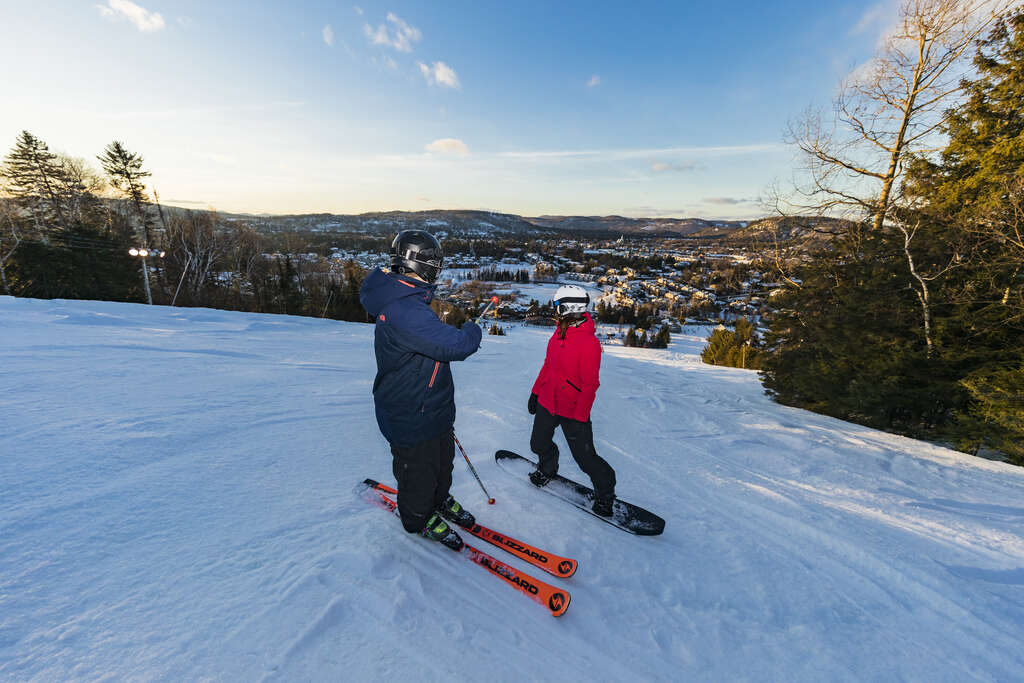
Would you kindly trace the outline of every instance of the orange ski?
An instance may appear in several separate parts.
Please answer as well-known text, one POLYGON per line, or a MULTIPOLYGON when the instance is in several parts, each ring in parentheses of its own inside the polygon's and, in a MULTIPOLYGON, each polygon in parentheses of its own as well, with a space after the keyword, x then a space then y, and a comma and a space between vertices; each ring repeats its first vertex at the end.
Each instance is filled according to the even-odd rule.
MULTIPOLYGON (((548 552, 526 543, 478 524, 471 527, 461 527, 473 535, 505 550, 515 556, 550 574, 562 578, 567 578, 573 575, 578 567, 577 561, 573 559, 559 556, 548 552)), ((364 483, 376 490, 394 495, 398 492, 391 487, 367 478, 364 483)))
MULTIPOLYGON (((475 563, 485 568, 525 594, 533 600, 546 608, 552 616, 561 616, 568 608, 572 597, 568 592, 552 586, 521 572, 472 546, 465 544, 460 554, 475 563)), ((367 479, 366 486, 374 488, 379 500, 372 501, 387 510, 394 511, 397 507, 397 503, 371 484, 367 479)))
POLYGON ((466 557, 485 568, 528 595, 532 599, 547 608, 553 616, 561 616, 569 608, 570 596, 568 592, 545 583, 519 571, 470 545, 466 544, 462 552, 466 557))

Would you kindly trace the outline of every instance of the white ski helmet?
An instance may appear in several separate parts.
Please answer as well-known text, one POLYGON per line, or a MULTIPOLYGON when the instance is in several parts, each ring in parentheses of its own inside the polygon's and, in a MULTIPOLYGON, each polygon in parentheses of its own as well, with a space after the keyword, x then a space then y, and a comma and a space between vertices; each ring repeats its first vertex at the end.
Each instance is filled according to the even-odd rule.
POLYGON ((568 314, 581 314, 585 312, 590 302, 589 294, 582 287, 575 285, 562 285, 556 292, 552 301, 556 308, 558 316, 564 316, 568 314))

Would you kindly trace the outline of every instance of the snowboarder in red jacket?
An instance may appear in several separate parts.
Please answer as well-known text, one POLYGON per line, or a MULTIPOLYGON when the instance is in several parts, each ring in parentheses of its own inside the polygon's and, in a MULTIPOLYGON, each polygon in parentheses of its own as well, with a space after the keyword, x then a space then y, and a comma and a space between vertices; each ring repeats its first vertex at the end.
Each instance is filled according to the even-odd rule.
POLYGON ((553 440, 554 430, 560 426, 574 458, 581 470, 590 477, 595 493, 594 512, 604 516, 611 516, 616 479, 614 469, 596 453, 593 442, 593 431, 590 415, 599 385, 599 373, 602 348, 595 335, 595 324, 586 310, 590 300, 583 287, 568 285, 558 289, 553 300, 557 317, 557 328, 548 343, 544 363, 534 384, 528 405, 529 412, 535 416, 531 439, 531 449, 538 457, 538 467, 530 476, 531 483, 542 488, 557 473, 559 451, 553 440))

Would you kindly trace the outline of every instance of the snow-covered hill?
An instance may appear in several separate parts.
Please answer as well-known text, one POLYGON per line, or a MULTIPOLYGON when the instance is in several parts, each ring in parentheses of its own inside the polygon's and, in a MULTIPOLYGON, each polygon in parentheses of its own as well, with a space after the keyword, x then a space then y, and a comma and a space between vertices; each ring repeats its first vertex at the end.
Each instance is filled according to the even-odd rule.
MULTIPOLYGON (((371 326, 312 319, 92 302, 0 299, 0 680, 652 680, 919 681, 1021 680, 1024 668, 1024 470, 772 404, 751 372, 700 365, 701 338, 678 335, 667 352, 607 347, 594 417, 597 450, 618 470, 619 494, 666 517, 666 533, 652 538, 628 536, 507 475, 490 457, 498 447, 528 453, 530 420, 525 402, 542 357, 547 331, 513 328, 506 337, 486 336, 480 353, 454 368, 459 409, 456 431, 497 503, 489 507, 459 456, 454 493, 487 525, 580 561, 580 570, 564 584, 574 599, 560 620, 455 553, 403 533, 396 520, 357 498, 352 487, 366 476, 390 482, 390 456, 374 422, 370 392, 374 374, 371 326)), ((494 555, 536 576, 541 573, 495 548, 494 555)), ((567 455, 561 471, 581 476, 567 455)))

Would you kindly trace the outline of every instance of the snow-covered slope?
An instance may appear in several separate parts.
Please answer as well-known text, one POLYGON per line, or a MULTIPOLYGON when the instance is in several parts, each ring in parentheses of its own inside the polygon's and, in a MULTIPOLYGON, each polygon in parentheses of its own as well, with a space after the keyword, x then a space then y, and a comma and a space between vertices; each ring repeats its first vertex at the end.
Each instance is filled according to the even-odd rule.
MULTIPOLYGON (((704 366, 697 359, 701 339, 679 335, 667 352, 607 347, 594 419, 597 448, 618 472, 619 494, 666 517, 666 533, 652 538, 629 536, 507 476, 490 457, 498 447, 528 453, 530 417, 524 409, 548 331, 513 328, 506 337, 486 336, 480 353, 454 368, 459 409, 456 431, 497 503, 489 507, 459 456, 453 493, 490 526, 579 561, 569 612, 558 620, 508 586, 452 552, 402 532, 396 520, 354 496, 353 486, 367 476, 390 482, 390 454, 375 425, 370 392, 374 373, 371 326, 310 319, 105 303, 0 299, 0 679, 9 680, 714 680, 1021 680, 1024 663, 1024 470, 772 404, 751 372, 704 366)), ((494 555, 536 576, 541 573, 495 548, 494 555)), ((582 476, 566 455, 561 472, 582 476)))

